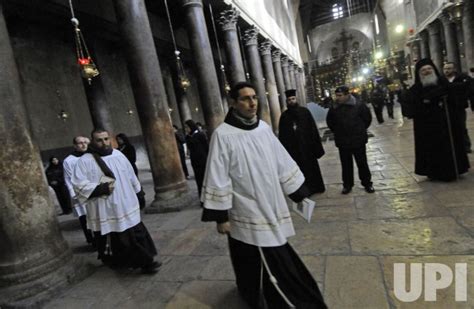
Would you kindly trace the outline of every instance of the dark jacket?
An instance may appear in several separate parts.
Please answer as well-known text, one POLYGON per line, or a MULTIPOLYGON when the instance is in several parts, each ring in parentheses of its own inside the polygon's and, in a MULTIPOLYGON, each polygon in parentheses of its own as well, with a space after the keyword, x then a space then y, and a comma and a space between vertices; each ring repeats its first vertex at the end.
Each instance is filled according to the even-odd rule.
POLYGON ((474 99, 473 82, 471 78, 467 75, 463 74, 457 74, 452 82, 458 90, 454 92, 455 99, 459 107, 464 109, 469 107, 468 99, 471 103, 471 108, 474 112, 474 99))
POLYGON ((329 109, 326 120, 328 126, 334 134, 335 139, 335 143, 338 148, 345 148, 352 149, 364 146, 368 142, 367 128, 371 125, 372 117, 370 111, 366 105, 356 101, 355 98, 351 96, 349 102, 340 104, 340 103, 335 104, 332 108, 329 109))

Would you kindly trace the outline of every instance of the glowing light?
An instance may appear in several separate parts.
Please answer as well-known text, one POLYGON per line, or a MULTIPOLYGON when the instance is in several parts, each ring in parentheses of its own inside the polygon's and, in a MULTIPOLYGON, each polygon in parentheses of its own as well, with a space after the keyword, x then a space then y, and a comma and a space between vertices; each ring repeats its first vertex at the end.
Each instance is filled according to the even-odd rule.
POLYGON ((395 32, 398 33, 402 33, 404 30, 404 26, 401 24, 397 25, 395 28, 395 32))
POLYGON ((368 74, 370 70, 368 69, 370 68, 363 68, 362 71, 363 74, 368 74))
POLYGON ((361 82, 365 79, 364 78, 363 76, 359 76, 357 79, 357 81, 361 82))
POLYGON ((381 59, 383 56, 383 52, 381 51, 377 51, 375 54, 375 59, 381 59))

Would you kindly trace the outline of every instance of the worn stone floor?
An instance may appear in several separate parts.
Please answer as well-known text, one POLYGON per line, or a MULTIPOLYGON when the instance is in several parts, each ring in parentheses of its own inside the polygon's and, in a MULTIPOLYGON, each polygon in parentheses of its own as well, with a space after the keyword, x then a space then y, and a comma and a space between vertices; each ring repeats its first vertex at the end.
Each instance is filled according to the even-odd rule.
MULTIPOLYGON (((368 156, 376 194, 367 194, 359 184, 350 195, 341 195, 341 171, 337 150, 331 140, 325 144, 326 155, 319 161, 328 190, 323 194, 314 196, 317 205, 310 225, 294 215, 294 223, 298 234, 289 240, 318 282, 329 308, 474 308, 474 172, 469 172, 457 182, 446 183, 430 181, 413 173, 414 165, 412 122, 401 118, 399 109, 396 109, 396 120, 388 120, 382 125, 372 124, 370 131, 375 135, 368 143, 368 156), (467 301, 455 301, 455 284, 437 291, 437 301, 425 301, 423 295, 415 302, 401 302, 394 294, 394 263, 442 263, 454 270, 455 263, 467 263, 467 301)), ((59 216, 64 236, 76 254, 88 260, 96 270, 91 276, 66 290, 46 304, 44 308, 216 308, 247 308, 238 296, 225 238, 217 234, 213 223, 200 223, 200 208, 192 205, 177 213, 143 215, 143 219, 159 249, 163 265, 156 275, 141 275, 134 272, 115 272, 101 265, 86 245, 76 220, 70 216, 59 216)), ((151 199, 152 193, 150 173, 142 168, 140 176, 151 199)), ((468 114, 469 134, 474 138, 474 115, 468 114)), ((189 184, 196 194, 194 181, 190 179, 189 184)), ((474 155, 470 154, 471 166, 474 165, 474 155)), ((462 274, 457 283, 462 285, 462 274)))

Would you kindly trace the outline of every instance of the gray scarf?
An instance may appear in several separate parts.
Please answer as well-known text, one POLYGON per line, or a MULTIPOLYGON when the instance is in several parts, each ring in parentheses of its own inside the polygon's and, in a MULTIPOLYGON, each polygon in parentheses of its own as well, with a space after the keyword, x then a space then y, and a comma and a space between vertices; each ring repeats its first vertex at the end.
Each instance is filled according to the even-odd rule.
POLYGON ((239 115, 235 108, 234 110, 233 108, 232 112, 234 117, 245 125, 251 125, 255 124, 258 120, 257 116, 252 117, 254 118, 248 119, 243 117, 239 115))

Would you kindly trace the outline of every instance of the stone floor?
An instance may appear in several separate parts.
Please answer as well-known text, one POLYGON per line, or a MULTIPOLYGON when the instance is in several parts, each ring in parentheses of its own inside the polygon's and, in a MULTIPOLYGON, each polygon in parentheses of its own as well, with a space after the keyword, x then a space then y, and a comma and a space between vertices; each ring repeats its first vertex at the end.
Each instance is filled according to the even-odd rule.
MULTIPOLYGON (((474 175, 472 171, 462 177, 460 181, 450 183, 432 182, 413 173, 414 165, 412 123, 401 119, 400 111, 396 108, 396 119, 387 121, 382 125, 372 124, 370 131, 375 135, 368 143, 368 156, 376 193, 368 195, 361 186, 356 186, 350 195, 341 195, 341 171, 337 150, 331 140, 325 144, 326 154, 319 162, 328 188, 326 193, 312 197, 318 202, 310 225, 294 215, 294 223, 298 234, 289 240, 317 280, 330 308, 474 308, 474 175), (423 296, 413 302, 402 302, 394 296, 394 263, 414 263, 442 263, 454 269, 454 263, 467 263, 467 301, 456 303, 454 284, 437 292, 437 301, 425 302, 423 296)), ((193 205, 177 213, 144 215, 143 219, 159 248, 163 265, 159 273, 151 276, 128 272, 115 272, 101 265, 85 245, 77 220, 69 216, 59 216, 64 235, 74 252, 88 260, 97 269, 90 277, 66 290, 44 306, 48 308, 247 308, 239 298, 236 289, 225 238, 217 234, 214 224, 200 223, 200 209, 193 205)), ((150 199, 152 195, 150 172, 142 170, 140 175, 150 199)), ((468 121, 471 137, 474 137, 474 115, 470 114, 468 121)), ((195 190, 194 180, 190 180, 189 185, 195 190)), ((471 165, 474 165, 474 155, 470 155, 471 165)))

